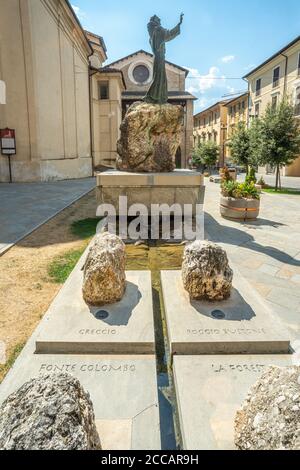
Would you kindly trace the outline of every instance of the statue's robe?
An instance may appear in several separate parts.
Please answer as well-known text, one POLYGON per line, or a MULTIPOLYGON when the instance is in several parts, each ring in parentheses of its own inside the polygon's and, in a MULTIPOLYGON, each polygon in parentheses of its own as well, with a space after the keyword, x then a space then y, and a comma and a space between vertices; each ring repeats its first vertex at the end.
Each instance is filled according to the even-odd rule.
POLYGON ((177 26, 170 30, 165 29, 160 26, 155 27, 150 37, 150 44, 154 55, 153 74, 153 79, 150 87, 143 101, 150 103, 163 104, 167 102, 168 98, 168 92, 167 79, 165 65, 165 54, 166 52, 165 43, 173 39, 180 34, 180 23, 177 26))

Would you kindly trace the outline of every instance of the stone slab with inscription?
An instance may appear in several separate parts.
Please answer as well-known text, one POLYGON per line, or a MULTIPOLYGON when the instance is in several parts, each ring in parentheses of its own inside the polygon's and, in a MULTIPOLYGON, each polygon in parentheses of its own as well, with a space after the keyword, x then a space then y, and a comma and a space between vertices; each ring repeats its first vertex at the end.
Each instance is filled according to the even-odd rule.
POLYGON ((126 271, 126 290, 122 300, 113 304, 96 307, 90 307, 84 301, 82 295, 82 285, 83 273, 82 268, 87 252, 86 251, 76 266, 50 306, 41 323, 40 333, 36 340, 36 353, 60 353, 125 354, 155 354, 155 346, 152 297, 151 275, 150 271, 126 271))
POLYGON ((89 392, 94 407, 96 423, 103 450, 155 450, 160 449, 160 431, 155 356, 151 355, 121 355, 62 355, 34 354, 34 343, 31 339, 0 386, 0 404, 9 395, 30 379, 39 375, 60 372, 70 373, 78 378, 85 390, 89 392))
POLYGON ((293 355, 217 355, 183 356, 174 356, 173 369, 176 394, 183 446, 184 450, 230 450, 235 449, 234 440, 234 421, 236 412, 241 406, 250 388, 269 365, 288 366, 293 363, 293 355))
POLYGON ((249 354, 288 353, 290 343, 289 334, 283 325, 261 297, 240 274, 234 266, 234 273, 232 294, 228 300, 212 302, 204 301, 191 301, 183 286, 181 275, 181 271, 161 271, 161 277, 164 305, 165 309, 170 347, 172 354, 249 354))

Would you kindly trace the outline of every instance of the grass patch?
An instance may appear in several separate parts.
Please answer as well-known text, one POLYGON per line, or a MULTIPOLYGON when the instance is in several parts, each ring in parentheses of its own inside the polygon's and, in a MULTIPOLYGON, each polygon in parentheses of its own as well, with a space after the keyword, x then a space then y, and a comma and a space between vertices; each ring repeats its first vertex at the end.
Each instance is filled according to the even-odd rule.
POLYGON ((25 343, 21 343, 21 344, 16 345, 5 364, 0 365, 0 383, 2 382, 5 376, 9 370, 13 365, 15 361, 24 347, 25 343))
POLYGON ((264 188, 263 191, 264 192, 272 194, 285 195, 300 195, 300 190, 296 189, 292 189, 284 188, 280 190, 276 191, 275 188, 264 188))
POLYGON ((53 283, 63 284, 66 280, 80 258, 84 251, 85 247, 84 248, 69 251, 62 255, 55 257, 48 267, 48 273, 53 283))
POLYGON ((87 239, 95 235, 96 231, 96 227, 101 218, 85 218, 87 219, 83 219, 75 221, 71 224, 71 233, 81 239, 87 239))

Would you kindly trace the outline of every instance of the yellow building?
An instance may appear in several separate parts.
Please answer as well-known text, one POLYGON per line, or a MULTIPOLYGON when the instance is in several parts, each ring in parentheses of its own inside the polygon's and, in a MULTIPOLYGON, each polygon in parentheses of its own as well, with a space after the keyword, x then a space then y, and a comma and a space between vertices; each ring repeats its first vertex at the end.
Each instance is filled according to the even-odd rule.
MULTIPOLYGON (((289 96, 295 106, 295 118, 300 119, 300 35, 298 37, 253 70, 244 77, 248 81, 249 87, 249 115, 250 119, 254 117, 261 116, 264 112, 268 103, 270 103, 274 106, 285 96, 289 96)), ((290 165, 284 168, 282 174, 286 176, 300 176, 300 157, 290 165)), ((270 173, 275 169, 268 167, 260 170, 270 173)))
POLYGON ((202 142, 213 141, 220 147, 219 167, 224 167, 226 155, 225 149, 227 124, 227 109, 226 105, 229 100, 223 100, 216 103, 210 107, 200 112, 194 116, 194 129, 193 133, 194 141, 194 146, 199 146, 202 142))
POLYGON ((249 94, 248 92, 234 98, 230 100, 226 103, 227 113, 227 123, 226 128, 227 126, 226 143, 226 150, 225 152, 226 156, 226 160, 230 161, 230 149, 228 145, 233 134, 239 122, 243 122, 246 126, 248 122, 248 104, 249 94))

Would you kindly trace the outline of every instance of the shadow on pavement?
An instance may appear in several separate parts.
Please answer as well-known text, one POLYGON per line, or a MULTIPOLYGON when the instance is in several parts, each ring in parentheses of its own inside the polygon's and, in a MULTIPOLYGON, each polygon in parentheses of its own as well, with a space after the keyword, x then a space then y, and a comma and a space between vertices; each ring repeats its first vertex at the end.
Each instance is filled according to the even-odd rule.
MULTIPOLYGON (((210 240, 217 243, 225 243, 237 246, 245 246, 250 249, 259 253, 261 253, 273 258, 285 264, 296 266, 300 266, 300 262, 288 254, 274 247, 261 245, 255 241, 253 236, 245 232, 234 227, 231 227, 221 224, 209 214, 205 212, 205 230, 208 232, 210 240)), ((253 221, 251 225, 268 225, 277 226, 273 224, 284 225, 271 221, 266 221, 266 219, 259 219, 254 223, 253 221), (263 223, 259 224, 259 220, 263 223)), ((250 225, 248 222, 244 225, 250 225)))

